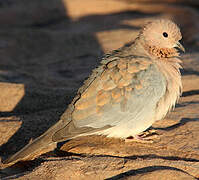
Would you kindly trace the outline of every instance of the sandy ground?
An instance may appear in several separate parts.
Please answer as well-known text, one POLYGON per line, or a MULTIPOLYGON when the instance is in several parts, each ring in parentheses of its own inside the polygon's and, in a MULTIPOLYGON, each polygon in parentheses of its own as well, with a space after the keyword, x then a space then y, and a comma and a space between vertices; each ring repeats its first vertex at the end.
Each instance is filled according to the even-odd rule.
POLYGON ((38 157, 32 161, 20 163, 8 168, 1 166, 0 179, 18 179, 22 180, 53 179, 61 180, 66 179, 123 179, 156 180, 199 179, 199 40, 198 5, 197 1, 175 1, 177 4, 169 3, 150 3, 154 0, 142 0, 143 4, 130 0, 123 1, 111 0, 84 0, 83 4, 81 0, 52 0, 44 1, 9 0, 0 2, 0 113, 0 157, 3 159, 17 151, 30 141, 43 133, 52 125, 57 122, 78 88, 91 71, 99 62, 103 54, 117 48, 134 39, 142 25, 151 19, 164 17, 172 19, 182 27, 183 41, 187 51, 182 57, 183 63, 183 94, 175 109, 162 121, 156 122, 153 127, 158 135, 152 144, 144 144, 133 142, 126 143, 122 140, 91 136, 72 140, 58 145, 57 149, 38 157))

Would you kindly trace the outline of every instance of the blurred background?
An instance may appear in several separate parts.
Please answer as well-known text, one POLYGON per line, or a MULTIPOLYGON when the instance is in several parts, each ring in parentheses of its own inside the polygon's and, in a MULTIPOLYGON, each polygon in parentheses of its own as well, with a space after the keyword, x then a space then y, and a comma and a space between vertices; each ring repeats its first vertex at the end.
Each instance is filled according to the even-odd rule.
MULTIPOLYGON (((129 42, 134 40, 142 26, 147 22, 156 18, 168 18, 173 20, 181 27, 183 36, 183 43, 188 53, 197 52, 199 49, 199 1, 193 0, 83 0, 28 0, 0 0, 0 156, 6 156, 15 152, 28 143, 31 138, 35 138, 42 133, 58 120, 84 79, 88 76, 93 68, 97 66, 103 54, 120 47, 129 42)), ((195 73, 199 75, 198 71, 194 67, 190 70, 184 70, 183 73, 188 74, 195 73)))

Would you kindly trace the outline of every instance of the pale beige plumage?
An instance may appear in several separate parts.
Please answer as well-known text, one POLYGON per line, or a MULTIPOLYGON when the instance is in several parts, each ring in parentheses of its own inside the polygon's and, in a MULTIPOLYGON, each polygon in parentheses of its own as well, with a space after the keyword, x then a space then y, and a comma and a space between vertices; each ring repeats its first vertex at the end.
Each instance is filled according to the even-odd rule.
POLYGON ((125 138, 129 136, 135 136, 150 127, 155 121, 163 118, 166 114, 175 104, 181 93, 181 76, 179 71, 180 65, 179 54, 175 47, 182 49, 184 48, 178 42, 181 38, 181 34, 179 28, 171 20, 156 20, 149 23, 141 30, 139 35, 134 42, 127 45, 118 50, 104 56, 99 67, 94 70, 89 78, 85 81, 83 86, 79 89, 76 96, 68 107, 66 111, 62 116, 60 121, 57 123, 41 136, 5 161, 4 163, 14 163, 20 160, 24 160, 28 156, 50 144, 77 137, 91 134, 104 135, 111 137, 125 138))

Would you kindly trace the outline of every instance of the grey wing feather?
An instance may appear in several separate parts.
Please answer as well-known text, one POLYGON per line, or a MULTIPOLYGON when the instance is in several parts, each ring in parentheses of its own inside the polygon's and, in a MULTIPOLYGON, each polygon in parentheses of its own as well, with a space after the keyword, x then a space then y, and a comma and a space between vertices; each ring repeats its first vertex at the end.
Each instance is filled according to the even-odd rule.
MULTIPOLYGON (((120 134, 115 135, 112 131, 114 128, 119 127, 118 132, 122 127, 128 131, 130 127, 133 133, 137 133, 138 131, 142 131, 149 127, 154 121, 153 117, 155 113, 155 109, 161 97, 165 94, 166 88, 166 81, 163 75, 159 71, 156 65, 151 63, 147 66, 145 68, 137 66, 139 60, 140 62, 149 61, 143 58, 140 58, 133 60, 132 66, 136 65, 138 70, 130 71, 132 76, 130 83, 126 85, 125 80, 122 87, 119 86, 119 82, 109 90, 105 91, 102 86, 103 82, 108 80, 99 77, 96 79, 96 83, 93 94, 88 97, 85 101, 87 104, 84 104, 83 98, 81 98, 80 105, 85 105, 79 109, 75 109, 73 118, 73 122, 76 127, 90 127, 95 129, 102 128, 106 126, 113 127, 106 130, 95 132, 98 134, 103 134, 112 136, 111 133, 112 133, 114 137, 122 137, 118 135, 120 134), (122 99, 115 103, 113 97, 109 98, 112 91, 119 90, 122 95, 122 99), (104 92, 104 98, 102 95, 101 99, 105 98, 103 102, 98 106, 97 97, 100 91, 104 92), (127 87, 133 89, 129 91, 125 90, 127 87), (91 106, 88 108, 88 102, 90 101, 91 106), (140 124, 144 124, 143 128, 140 128, 140 124)), ((119 67, 123 68, 123 64, 119 66, 120 62, 118 62, 113 65, 117 66, 118 73, 122 70, 118 68, 119 67)), ((126 70, 128 71, 128 61, 124 60, 127 62, 126 70)), ((109 68, 113 71, 114 68, 109 68)), ((110 75, 110 72, 106 73, 110 75)))

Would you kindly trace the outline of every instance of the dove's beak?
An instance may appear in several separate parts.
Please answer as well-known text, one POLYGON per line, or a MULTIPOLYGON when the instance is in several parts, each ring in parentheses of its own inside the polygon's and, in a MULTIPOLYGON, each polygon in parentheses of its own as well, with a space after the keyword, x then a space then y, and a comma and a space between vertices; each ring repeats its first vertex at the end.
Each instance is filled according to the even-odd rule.
POLYGON ((183 46, 180 42, 177 42, 175 46, 176 47, 180 49, 181 51, 185 52, 185 48, 183 46))

